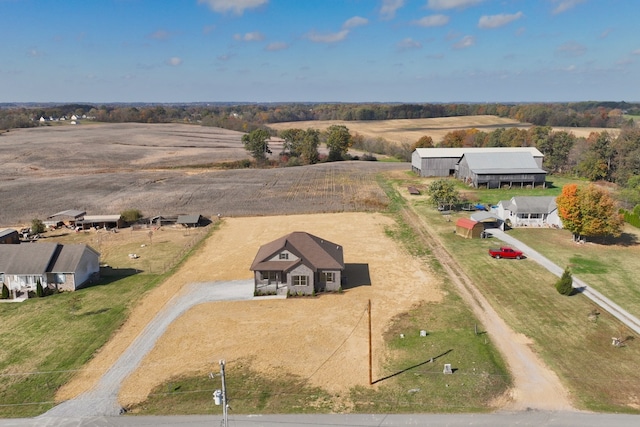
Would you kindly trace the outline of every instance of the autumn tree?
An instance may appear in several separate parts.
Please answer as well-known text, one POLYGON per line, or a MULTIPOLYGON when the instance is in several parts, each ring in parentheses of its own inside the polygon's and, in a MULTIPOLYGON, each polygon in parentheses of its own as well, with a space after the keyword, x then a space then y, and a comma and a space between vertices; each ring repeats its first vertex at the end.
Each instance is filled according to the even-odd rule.
POLYGON ((349 148, 352 144, 352 138, 347 127, 342 125, 331 125, 326 131, 326 144, 329 150, 329 160, 334 161, 343 160, 349 148))
POLYGON ((432 137, 427 135, 420 137, 412 146, 411 149, 412 153, 416 148, 430 148, 434 147, 434 143, 432 137))
POLYGON ((574 134, 563 131, 559 131, 557 132, 551 132, 548 138, 539 142, 536 147, 545 155, 543 164, 551 173, 560 173, 566 169, 568 159, 570 151, 576 139, 574 134))
POLYGON ((257 162, 262 163, 266 162, 266 155, 271 153, 267 141, 270 137, 269 133, 263 129, 257 129, 242 136, 242 141, 246 150, 248 151, 257 162))
POLYGON ((303 132, 298 144, 294 148, 302 160, 306 164, 315 164, 318 160, 318 147, 320 143, 320 130, 309 128, 303 132))
POLYGON ((592 181, 601 180, 611 181, 613 178, 615 150, 612 143, 613 139, 608 132, 592 132, 586 140, 586 149, 581 154, 576 170, 579 175, 592 181))
POLYGON ((583 237, 591 237, 612 235, 616 237, 620 235, 624 221, 622 216, 618 212, 614 201, 606 191, 600 189, 592 184, 585 187, 579 187, 575 184, 568 184, 563 187, 561 195, 556 200, 559 215, 565 228, 573 233, 574 240, 579 240, 583 237))
POLYGON ((435 207, 448 206, 450 210, 452 206, 460 202, 460 195, 453 181, 445 179, 440 179, 430 184, 427 189, 427 193, 430 197, 431 202, 435 207))
POLYGON ((32 220, 31 225, 31 233, 34 234, 38 234, 43 233, 46 229, 46 227, 42 220, 36 218, 32 220))

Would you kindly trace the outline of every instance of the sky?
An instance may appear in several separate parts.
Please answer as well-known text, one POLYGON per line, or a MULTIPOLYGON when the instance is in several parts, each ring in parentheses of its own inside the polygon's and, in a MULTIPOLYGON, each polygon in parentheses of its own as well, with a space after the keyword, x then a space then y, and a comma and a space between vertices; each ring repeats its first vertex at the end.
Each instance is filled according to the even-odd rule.
POLYGON ((100 103, 123 102, 175 103, 200 102, 511 102, 640 101, 640 32, 637 21, 640 14, 640 1, 632 0, 91 0, 0 0, 0 102, 79 102, 100 103))

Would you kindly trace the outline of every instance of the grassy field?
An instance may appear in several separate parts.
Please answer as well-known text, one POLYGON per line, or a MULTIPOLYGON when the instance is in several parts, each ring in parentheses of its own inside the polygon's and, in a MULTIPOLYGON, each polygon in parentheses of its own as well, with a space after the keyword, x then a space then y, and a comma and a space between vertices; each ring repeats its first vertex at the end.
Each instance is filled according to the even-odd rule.
MULTIPOLYGON (((118 268, 102 269, 99 284, 73 292, 57 294, 42 298, 34 298, 21 303, 0 303, 0 324, 3 332, 0 336, 0 417, 28 417, 38 415, 54 406, 54 396, 57 389, 74 375, 124 322, 130 309, 143 298, 145 293, 163 280, 164 275, 153 274, 140 269, 116 264, 118 268)), ((186 254, 185 249, 194 245, 193 238, 183 241, 185 247, 174 243, 166 253, 156 249, 153 255, 161 265, 176 264, 180 256, 186 254)), ((119 237, 117 242, 110 242, 111 254, 106 257, 106 261, 116 261, 127 249, 116 251, 115 246, 123 243, 119 237)), ((67 242, 95 238, 95 235, 73 234, 59 238, 67 242)), ((207 232, 200 232, 199 237, 204 237, 207 232)))
MULTIPOLYGON (((487 248, 500 244, 492 239, 466 240, 452 233, 456 218, 469 213, 456 213, 450 217, 443 216, 431 207, 423 195, 410 200, 417 211, 426 218, 467 273, 501 316, 513 329, 531 338, 535 349, 559 376, 572 393, 578 407, 595 411, 640 412, 640 397, 637 392, 637 386, 640 382, 640 373, 637 369, 637 362, 640 358, 640 344, 631 338, 625 347, 618 348, 611 346, 611 337, 634 335, 606 313, 601 313, 594 322, 588 316, 597 307, 583 295, 564 297, 558 294, 553 285, 559 279, 531 260, 495 260, 487 255, 487 248)), ((614 298, 621 297, 630 300, 638 293, 628 275, 637 268, 637 248, 624 246, 607 248, 588 245, 571 250, 570 239, 566 232, 554 230, 515 230, 514 237, 523 237, 534 249, 539 247, 553 259, 558 256, 561 263, 573 263, 578 275, 588 281, 595 276, 606 277, 611 281, 617 281, 618 293, 609 295, 614 298), (615 254, 635 265, 615 274, 603 274, 616 270, 614 265, 607 264, 615 258, 615 254), (612 255, 606 255, 608 249, 612 255)), ((407 174, 407 178, 397 182, 399 186, 424 182, 407 174)), ((509 198, 516 193, 509 193, 500 198, 509 198)), ((478 195, 482 200, 487 195, 478 195)))

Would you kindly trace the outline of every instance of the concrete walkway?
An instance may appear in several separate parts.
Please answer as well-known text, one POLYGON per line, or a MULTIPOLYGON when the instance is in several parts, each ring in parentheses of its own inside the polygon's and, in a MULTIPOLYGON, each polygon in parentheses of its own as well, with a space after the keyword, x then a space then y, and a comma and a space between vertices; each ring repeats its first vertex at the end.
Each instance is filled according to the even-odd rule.
MULTIPOLYGON (((640 335, 640 320, 600 293, 578 278, 573 277, 573 287, 577 289, 604 310, 611 314, 636 333, 640 335)), ((487 229, 486 231, 495 237, 511 246, 520 250, 529 258, 539 263, 549 271, 559 277, 563 274, 564 269, 560 267, 527 245, 498 229, 487 229)))
POLYGON ((192 307, 199 304, 216 301, 236 301, 253 299, 254 284, 252 279, 226 282, 195 283, 187 286, 186 291, 182 292, 169 301, 111 367, 102 377, 94 389, 75 398, 64 402, 37 418, 44 419, 55 417, 70 418, 83 417, 118 416, 122 411, 117 398, 121 384, 125 378, 135 371, 147 353, 152 350, 156 342, 164 333, 170 324, 192 307))

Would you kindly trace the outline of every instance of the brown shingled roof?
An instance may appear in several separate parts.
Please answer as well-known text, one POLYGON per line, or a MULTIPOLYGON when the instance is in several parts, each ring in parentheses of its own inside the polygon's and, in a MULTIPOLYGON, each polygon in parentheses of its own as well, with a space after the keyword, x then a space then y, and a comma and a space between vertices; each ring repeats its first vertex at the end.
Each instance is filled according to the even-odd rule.
POLYGON ((252 264, 250 269, 254 271, 256 270, 267 271, 275 269, 285 271, 297 265, 300 261, 293 261, 286 264, 281 262, 267 261, 279 252, 283 250, 287 250, 299 257, 307 265, 315 271, 319 269, 344 270, 343 250, 341 246, 321 238, 305 232, 293 232, 287 235, 261 246, 252 264))

